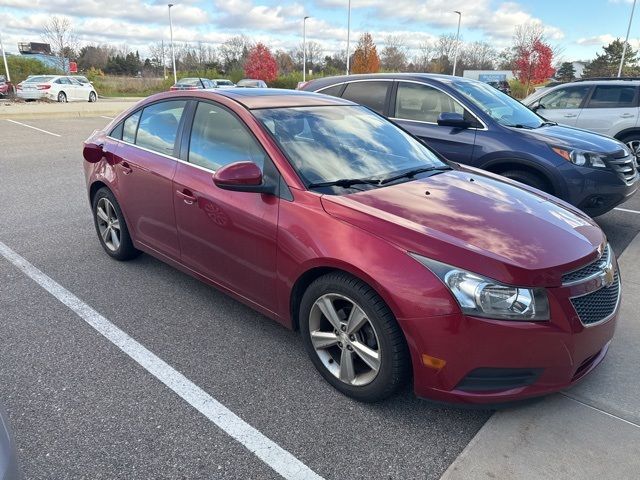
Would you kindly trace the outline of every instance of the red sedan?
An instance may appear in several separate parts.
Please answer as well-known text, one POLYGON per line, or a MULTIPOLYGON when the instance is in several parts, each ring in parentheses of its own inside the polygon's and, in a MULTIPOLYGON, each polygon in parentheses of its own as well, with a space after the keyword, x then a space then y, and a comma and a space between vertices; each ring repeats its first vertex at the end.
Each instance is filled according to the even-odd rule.
POLYGON ((248 89, 211 92, 180 92, 155 95, 133 107, 86 141, 84 149, 86 179, 98 237, 105 251, 116 260, 128 260, 144 251, 222 290, 290 328, 299 330, 313 364, 329 383, 343 393, 363 401, 381 400, 412 378, 417 395, 438 400, 473 403, 496 403, 545 394, 570 386, 599 365, 614 334, 621 289, 615 257, 599 227, 589 217, 562 201, 504 178, 445 161, 419 141, 379 115, 345 100, 304 92, 248 89))

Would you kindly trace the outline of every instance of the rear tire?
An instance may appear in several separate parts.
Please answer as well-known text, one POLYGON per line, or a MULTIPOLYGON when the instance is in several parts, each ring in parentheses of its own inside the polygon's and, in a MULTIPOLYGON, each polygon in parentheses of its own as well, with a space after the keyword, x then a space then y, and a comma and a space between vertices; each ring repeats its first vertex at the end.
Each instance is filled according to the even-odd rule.
POLYGON ((67 101, 67 97, 65 93, 60 91, 57 97, 57 101, 61 103, 66 103, 67 101))
POLYGON ((540 175, 526 171, 520 170, 508 170, 510 171, 501 172, 500 174, 505 177, 550 194, 553 194, 545 179, 540 176, 540 175))
POLYGON ((92 202, 92 208, 94 219, 94 224, 101 244, 106 253, 117 260, 124 261, 132 259, 138 256, 141 252, 134 247, 121 209, 112 192, 107 187, 102 187, 96 193, 92 202))
POLYGON ((343 394, 363 402, 377 402, 390 396, 406 383, 409 376, 411 362, 405 338, 392 312, 380 296, 367 284, 345 272, 333 272, 316 279, 307 289, 302 298, 299 314, 299 323, 303 342, 313 364, 326 381, 343 394))

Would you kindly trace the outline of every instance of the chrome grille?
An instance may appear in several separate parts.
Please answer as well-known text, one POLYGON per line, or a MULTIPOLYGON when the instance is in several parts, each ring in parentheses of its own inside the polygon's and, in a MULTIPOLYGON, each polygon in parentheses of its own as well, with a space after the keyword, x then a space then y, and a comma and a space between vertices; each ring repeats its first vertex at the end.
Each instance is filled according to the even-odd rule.
POLYGON ((634 154, 629 154, 625 156, 616 158, 609 157, 606 161, 609 167, 613 170, 624 180, 627 185, 630 185, 637 178, 637 171, 634 154))
POLYGON ((567 273, 562 276, 562 283, 564 286, 582 282, 600 274, 611 261, 611 252, 609 244, 607 244, 604 249, 602 254, 599 259, 596 260, 590 264, 577 270, 567 273))
POLYGON ((592 325, 604 321, 613 315, 618 304, 620 291, 620 284, 618 272, 616 270, 614 282, 608 287, 604 287, 592 293, 579 297, 572 298, 571 302, 577 313, 581 322, 585 325, 592 325))

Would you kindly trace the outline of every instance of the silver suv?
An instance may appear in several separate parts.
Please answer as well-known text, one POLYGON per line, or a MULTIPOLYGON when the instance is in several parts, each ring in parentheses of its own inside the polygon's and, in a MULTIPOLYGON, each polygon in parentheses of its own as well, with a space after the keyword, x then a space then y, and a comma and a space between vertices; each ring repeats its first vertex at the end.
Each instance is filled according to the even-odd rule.
POLYGON ((597 78, 571 82, 540 90, 535 92, 523 100, 524 104, 545 118, 555 122, 588 130, 613 137, 627 144, 636 155, 640 158, 640 78, 627 79, 607 78, 597 78))

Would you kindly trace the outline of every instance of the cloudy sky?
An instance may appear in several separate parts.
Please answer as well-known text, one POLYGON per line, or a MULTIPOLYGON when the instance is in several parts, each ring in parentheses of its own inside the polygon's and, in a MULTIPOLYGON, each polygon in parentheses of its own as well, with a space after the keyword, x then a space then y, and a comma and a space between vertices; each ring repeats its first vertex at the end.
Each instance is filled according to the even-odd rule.
MULTIPOLYGON (((509 44, 515 26, 529 22, 541 22, 552 43, 562 48, 564 60, 591 59, 604 43, 625 35, 632 0, 546 0, 524 1, 476 0, 352 0, 352 38, 365 31, 371 31, 375 41, 382 46, 385 37, 391 33, 401 35, 410 47, 416 47, 425 40, 434 38, 441 34, 455 32, 457 17, 452 10, 459 10, 463 12, 461 34, 464 41, 486 40, 499 49, 509 44)), ((244 34, 255 40, 261 40, 273 49, 294 47, 301 41, 303 15, 312 16, 307 22, 307 39, 318 41, 330 53, 345 48, 347 32, 347 0, 207 0, 173 0, 174 40, 182 42, 208 42, 215 45, 234 35, 244 34)), ((41 41, 42 26, 51 15, 69 16, 81 44, 98 43, 125 44, 145 56, 149 44, 169 38, 167 1, 154 0, 0 0, 0 28, 7 52, 17 52, 17 42, 41 41)), ((640 44, 640 10, 631 31, 634 47, 640 44)))

